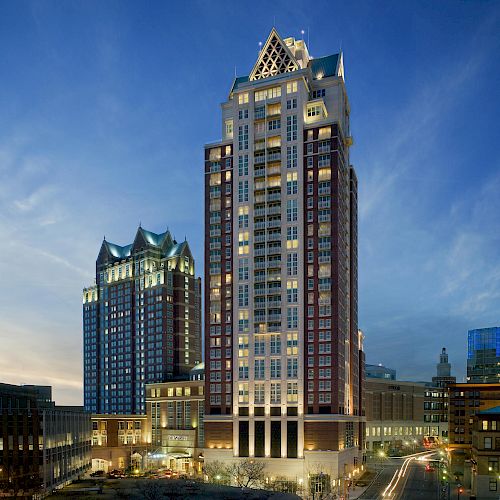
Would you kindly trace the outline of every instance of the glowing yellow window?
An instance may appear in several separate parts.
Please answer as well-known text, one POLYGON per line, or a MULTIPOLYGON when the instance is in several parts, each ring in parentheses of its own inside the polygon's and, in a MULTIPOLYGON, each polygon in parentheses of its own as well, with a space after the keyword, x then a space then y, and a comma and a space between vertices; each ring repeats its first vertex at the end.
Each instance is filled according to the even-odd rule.
POLYGON ((244 104, 248 103, 249 98, 249 94, 247 93, 240 93, 238 96, 238 100, 239 104, 244 104))
POLYGON ((244 232, 240 232, 238 236, 238 254, 240 255, 244 255, 249 253, 249 233, 250 232, 246 231, 244 232))

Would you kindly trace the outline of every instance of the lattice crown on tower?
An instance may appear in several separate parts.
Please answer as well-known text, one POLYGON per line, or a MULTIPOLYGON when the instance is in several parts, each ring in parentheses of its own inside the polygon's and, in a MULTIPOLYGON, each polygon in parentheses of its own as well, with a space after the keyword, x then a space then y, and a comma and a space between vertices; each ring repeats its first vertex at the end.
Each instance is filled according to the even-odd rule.
POLYGON ((292 72, 299 69, 299 65, 286 45, 280 37, 274 28, 273 28, 266 43, 260 53, 257 61, 249 77, 249 81, 262 79, 284 73, 292 72))

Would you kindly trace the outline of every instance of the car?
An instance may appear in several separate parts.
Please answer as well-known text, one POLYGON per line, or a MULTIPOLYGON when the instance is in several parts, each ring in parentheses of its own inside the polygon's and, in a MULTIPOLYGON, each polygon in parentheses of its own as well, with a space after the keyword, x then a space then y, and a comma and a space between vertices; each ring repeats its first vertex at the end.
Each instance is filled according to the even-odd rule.
POLYGON ((115 479, 116 478, 124 478, 126 477, 122 470, 113 470, 112 471, 108 473, 108 477, 111 478, 115 479))
POLYGON ((435 470, 435 469, 432 465, 428 463, 427 465, 426 463, 425 471, 428 472, 434 472, 435 470))
POLYGON ((89 475, 92 477, 103 477, 105 475, 105 471, 103 470, 98 470, 93 472, 89 475))

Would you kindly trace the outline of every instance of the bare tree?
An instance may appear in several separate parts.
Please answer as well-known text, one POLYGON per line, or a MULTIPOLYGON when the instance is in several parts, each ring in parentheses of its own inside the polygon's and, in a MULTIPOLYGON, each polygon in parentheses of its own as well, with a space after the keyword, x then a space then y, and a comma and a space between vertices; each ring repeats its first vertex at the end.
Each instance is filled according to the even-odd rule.
POLYGON ((163 490, 159 483, 155 481, 144 480, 136 483, 136 487, 141 497, 147 500, 159 500, 164 498, 163 490))
POLYGON ((249 459, 245 459, 233 464, 230 468, 230 474, 238 486, 243 487, 257 487, 263 483, 265 477, 264 473, 265 469, 265 464, 262 462, 249 459))
POLYGON ((216 460, 206 463, 204 467, 204 472, 208 478, 208 482, 212 483, 221 484, 229 484, 231 475, 231 472, 227 466, 221 461, 216 460))

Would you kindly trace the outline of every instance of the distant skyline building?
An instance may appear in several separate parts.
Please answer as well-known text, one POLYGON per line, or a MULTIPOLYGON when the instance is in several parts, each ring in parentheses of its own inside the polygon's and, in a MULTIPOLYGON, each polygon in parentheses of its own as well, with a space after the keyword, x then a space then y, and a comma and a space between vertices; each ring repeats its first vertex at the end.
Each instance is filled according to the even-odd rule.
POLYGON ((195 277, 195 263, 187 241, 179 243, 173 239, 169 231, 157 234, 139 227, 133 243, 125 246, 116 245, 104 239, 97 259, 95 284, 83 290, 84 378, 84 405, 87 410, 99 414, 145 414, 145 384, 189 377, 190 370, 201 361, 201 279, 195 277))
POLYGON ((451 375, 451 365, 449 362, 448 355, 445 347, 443 347, 440 355, 439 362, 436 366, 436 371, 437 375, 434 377, 432 377, 432 382, 434 386, 439 387, 445 387, 450 384, 456 383, 456 377, 451 375))
POLYGON ((349 122, 350 109, 344 81, 343 53, 312 59, 303 40, 282 39, 273 27, 249 76, 235 77, 227 101, 222 104, 222 140, 205 146, 205 362, 206 372, 205 461, 218 460, 230 462, 240 457, 273 458, 266 462, 270 475, 291 477, 301 481, 331 480, 336 485, 345 475, 360 469, 363 444, 362 382, 364 375, 362 333, 358 332, 357 177, 348 155, 352 140, 349 122))
POLYGON ((496 383, 500 381, 500 327, 485 328, 469 330, 468 335, 467 374, 467 382, 472 383, 496 383))
POLYGON ((376 365, 366 364, 365 369, 366 378, 376 378, 390 380, 396 380, 396 370, 386 367, 380 364, 376 365))

